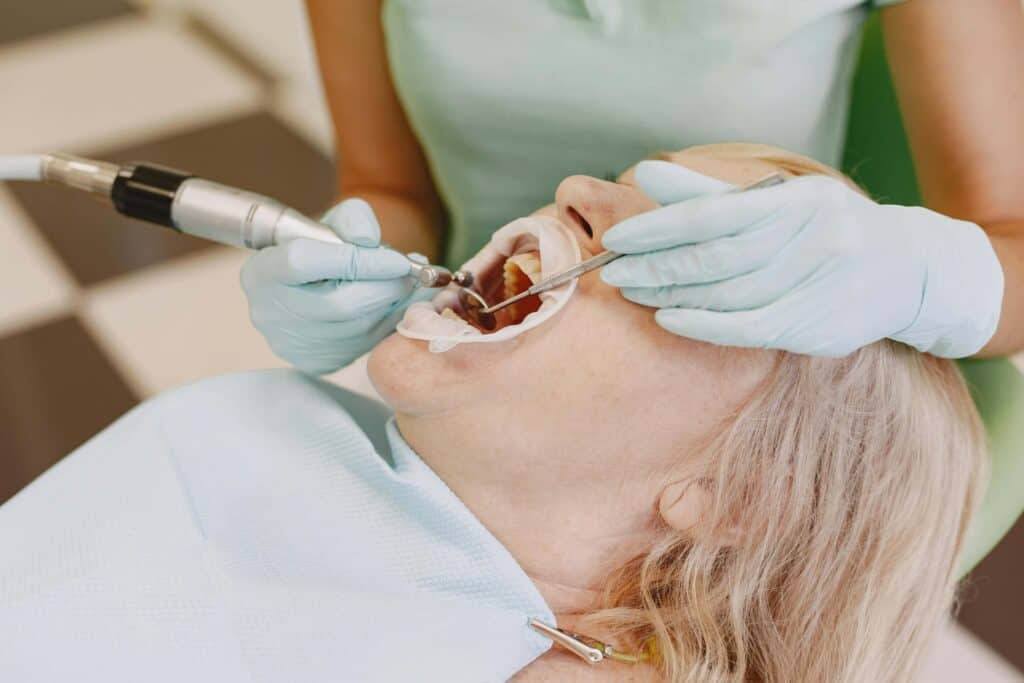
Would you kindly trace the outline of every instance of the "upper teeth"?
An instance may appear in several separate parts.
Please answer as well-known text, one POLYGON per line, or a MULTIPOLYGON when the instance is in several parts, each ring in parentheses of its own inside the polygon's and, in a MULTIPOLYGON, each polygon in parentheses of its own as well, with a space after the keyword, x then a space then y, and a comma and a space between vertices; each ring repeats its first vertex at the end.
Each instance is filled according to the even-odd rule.
POLYGON ((506 281, 509 279, 510 270, 507 264, 512 264, 518 267, 530 280, 532 284, 536 284, 541 278, 542 272, 541 262, 538 253, 534 252, 525 252, 509 257, 506 261, 505 269, 506 281))

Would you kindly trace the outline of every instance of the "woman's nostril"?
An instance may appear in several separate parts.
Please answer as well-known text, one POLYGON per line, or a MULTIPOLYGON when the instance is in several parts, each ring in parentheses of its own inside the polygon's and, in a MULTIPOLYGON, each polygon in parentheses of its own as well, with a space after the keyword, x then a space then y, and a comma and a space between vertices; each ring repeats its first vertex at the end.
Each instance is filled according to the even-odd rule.
POLYGON ((588 221, 573 207, 567 207, 567 211, 571 218, 577 222, 590 238, 593 238, 593 230, 588 221))

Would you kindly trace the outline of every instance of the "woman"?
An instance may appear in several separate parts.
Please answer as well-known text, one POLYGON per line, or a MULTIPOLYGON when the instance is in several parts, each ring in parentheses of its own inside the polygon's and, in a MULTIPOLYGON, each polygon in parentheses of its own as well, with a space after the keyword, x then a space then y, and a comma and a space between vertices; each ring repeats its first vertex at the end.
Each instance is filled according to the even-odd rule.
MULTIPOLYGON (((206 381, 144 404, 5 505, 0 513, 0 548, 19 550, 0 564, 0 672, 13 680, 60 680, 83 671, 105 680, 444 680, 891 681, 910 680, 930 637, 950 607, 965 529, 984 482, 986 460, 980 423, 954 364, 886 340, 839 359, 720 347, 672 335, 594 275, 588 275, 545 323, 498 343, 461 343, 442 352, 405 331, 375 348, 369 367, 374 384, 395 413, 390 423, 371 404, 290 372, 255 373, 206 381), (604 661, 594 666, 558 649, 528 627, 529 618, 597 639, 639 662, 604 661)), ((570 234, 584 256, 599 250, 604 230, 655 205, 634 183, 630 171, 617 183, 576 175, 559 184, 555 205, 502 230, 524 234, 538 221, 570 234)), ((779 167, 795 174, 824 171, 819 164, 772 149, 724 146, 697 149, 667 157, 707 177, 742 186, 779 167)), ((518 267, 481 272, 481 288, 496 278, 514 288, 531 259, 523 256, 518 267)), ((502 321, 504 332, 547 312, 524 310, 502 321)))
MULTIPOLYGON (((925 200, 934 213, 865 205, 859 215, 837 215, 835 199, 810 192, 761 195, 763 203, 739 215, 732 200, 714 204, 725 236, 769 216, 794 226, 816 216, 824 244, 797 257, 774 244, 758 245, 777 269, 812 272, 826 257, 831 236, 853 234, 863 247, 812 291, 777 286, 770 297, 752 301, 741 278, 751 265, 733 253, 716 275, 687 269, 695 236, 688 221, 652 215, 605 247, 630 251, 609 283, 647 293, 643 303, 662 309, 657 321, 673 333, 710 342, 837 356, 884 337, 945 357, 1006 354, 1024 348, 1024 296, 1020 296, 1024 207, 1024 124, 1024 16, 1019 0, 874 0, 824 0, 776 5, 752 1, 530 0, 526 2, 444 0, 343 3, 309 0, 309 13, 335 129, 341 196, 354 199, 326 217, 344 239, 367 246, 384 239, 397 247, 439 258, 444 235, 448 263, 459 266, 499 226, 543 202, 554 183, 575 172, 610 178, 651 149, 674 149, 709 142, 740 139, 780 145, 837 167, 860 26, 869 5, 880 5, 888 53, 925 200), (715 283, 717 291, 707 310, 695 311, 683 287, 715 283), (843 323, 806 321, 807 310, 843 310, 843 323), (644 242, 649 233, 661 247, 652 253, 644 242), (749 325, 752 315, 772 324, 749 325), (1003 270, 1010 296, 1003 298, 1003 270)), ((390 331, 411 297, 402 279, 351 284, 361 275, 339 257, 331 268, 300 245, 260 253, 247 266, 246 288, 254 320, 276 353, 307 372, 329 372, 352 361, 390 331), (298 300, 281 293, 314 282, 298 300)), ((703 187, 683 184, 659 197, 668 203, 702 193, 703 187)), ((713 250, 723 234, 699 236, 713 250)))

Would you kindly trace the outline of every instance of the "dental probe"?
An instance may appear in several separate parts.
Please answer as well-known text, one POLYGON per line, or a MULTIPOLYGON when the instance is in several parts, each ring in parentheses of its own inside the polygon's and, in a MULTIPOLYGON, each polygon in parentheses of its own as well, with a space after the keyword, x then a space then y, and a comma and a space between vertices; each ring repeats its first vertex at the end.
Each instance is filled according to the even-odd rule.
MULTIPOLYGON (((338 243, 342 241, 330 228, 269 197, 199 178, 188 173, 145 163, 122 165, 87 159, 61 153, 51 153, 38 156, 38 173, 26 173, 31 157, 0 157, 0 161, 9 160, 8 168, 22 170, 21 179, 37 179, 82 190, 111 201, 119 212, 130 217, 172 228, 177 231, 231 246, 259 249, 302 238, 338 243)), ((473 274, 463 271, 453 273, 439 265, 419 263, 408 257, 410 265, 409 275, 426 287, 443 287, 453 282, 461 286, 470 286, 473 274)))
MULTIPOLYGON (((479 309, 476 313, 485 321, 495 312, 521 300, 553 289, 607 264, 626 254, 609 251, 604 251, 572 267, 551 276, 533 285, 526 290, 494 305, 479 309)), ((785 176, 780 172, 775 172, 749 185, 729 190, 728 193, 744 192, 749 190, 760 189, 780 184, 785 181, 785 176)))

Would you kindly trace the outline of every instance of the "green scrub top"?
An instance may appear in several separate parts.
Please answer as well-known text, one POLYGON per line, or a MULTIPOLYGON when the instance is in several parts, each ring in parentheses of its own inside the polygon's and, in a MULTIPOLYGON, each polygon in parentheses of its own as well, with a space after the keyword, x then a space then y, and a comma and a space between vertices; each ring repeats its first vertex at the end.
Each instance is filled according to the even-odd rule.
POLYGON ((840 159, 860 29, 871 6, 900 0, 789 0, 785 3, 754 0, 386 0, 383 13, 389 63, 398 94, 426 154, 434 179, 451 215, 446 263, 458 267, 481 247, 495 229, 552 201, 558 182, 574 173, 610 178, 652 152, 717 142, 747 141, 774 144, 837 166, 840 159))

